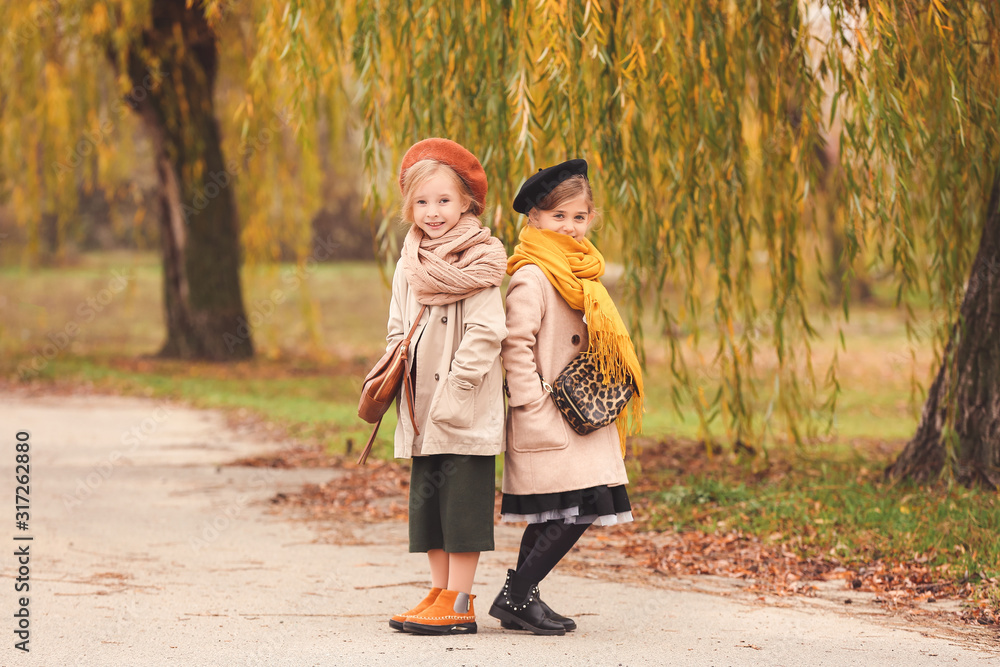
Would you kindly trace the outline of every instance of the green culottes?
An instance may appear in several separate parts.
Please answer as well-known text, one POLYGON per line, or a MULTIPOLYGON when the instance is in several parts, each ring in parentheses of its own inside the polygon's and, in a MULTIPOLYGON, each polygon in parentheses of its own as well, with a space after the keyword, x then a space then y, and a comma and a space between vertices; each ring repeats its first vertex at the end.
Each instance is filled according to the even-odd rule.
POLYGON ((409 552, 424 552, 438 548, 450 553, 490 551, 494 549, 495 457, 449 454, 413 456, 409 494, 409 552))

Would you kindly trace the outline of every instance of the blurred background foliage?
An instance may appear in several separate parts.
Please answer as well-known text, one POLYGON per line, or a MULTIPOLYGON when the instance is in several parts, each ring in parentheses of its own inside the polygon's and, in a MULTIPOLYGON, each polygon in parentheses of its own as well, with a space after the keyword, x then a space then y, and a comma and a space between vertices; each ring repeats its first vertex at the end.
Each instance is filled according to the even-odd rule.
MULTIPOLYGON (((929 363, 938 365, 957 314, 986 217, 986 201, 998 167, 1000 10, 995 3, 922 1, 624 2, 620 0, 476 2, 472 0, 349 3, 336 1, 210 0, 185 5, 203 13, 219 53, 213 102, 237 208, 247 316, 267 355, 331 353, 311 270, 316 258, 395 261, 399 238, 396 173, 401 155, 413 141, 436 134, 457 139, 480 157, 491 181, 485 220, 510 247, 520 222, 507 206, 523 179, 540 167, 577 155, 588 158, 602 221, 596 241, 622 269, 610 278, 652 365, 665 377, 663 397, 696 421, 695 437, 752 447, 768 440, 814 441, 836 421, 850 303, 900 306, 910 342, 893 349, 914 362, 893 372, 911 374, 911 399, 916 406, 929 363), (262 314, 275 288, 293 293, 280 324, 298 338, 267 333, 276 320, 262 314)), ((137 82, 124 74, 124 60, 149 22, 154 0, 39 0, 0 7, 0 63, 0 262, 23 271, 79 265, 88 250, 157 250, 160 238, 151 138, 130 107, 171 78, 152 61, 147 79, 137 82)), ((198 163, 186 177, 205 180, 198 163)))
MULTIPOLYGON (((169 74, 154 67, 146 79, 134 84, 107 56, 108 44, 128 45, 148 21, 151 2, 68 2, 40 1, 4 6, 4 63, 3 85, 4 95, 2 134, 4 229, 11 241, 2 256, 5 263, 58 264, 71 261, 73 253, 95 249, 125 248, 156 249, 159 237, 149 202, 156 187, 150 139, 131 109, 132 100, 144 100, 152 88, 162 86, 169 74)), ((303 77, 270 61, 275 42, 293 31, 290 17, 275 3, 207 2, 202 8, 216 34, 219 53, 219 73, 215 101, 225 156, 235 164, 233 185, 240 211, 242 247, 248 263, 294 260, 308 255, 313 234, 333 234, 344 258, 373 258, 370 238, 365 239, 359 194, 362 184, 353 112, 342 85, 328 87, 307 101, 290 76, 303 77), (299 94, 299 108, 292 107, 294 95, 299 94)), ((320 62, 321 68, 337 67, 336 63, 320 62)))

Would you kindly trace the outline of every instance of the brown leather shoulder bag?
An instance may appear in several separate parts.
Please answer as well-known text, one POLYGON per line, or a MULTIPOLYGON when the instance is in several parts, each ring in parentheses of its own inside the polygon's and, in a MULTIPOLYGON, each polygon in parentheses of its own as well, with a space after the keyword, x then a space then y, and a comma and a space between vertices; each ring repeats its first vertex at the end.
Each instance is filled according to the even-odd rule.
POLYGON ((364 381, 357 414, 365 421, 375 425, 365 447, 358 460, 359 465, 365 464, 372 447, 383 417, 403 387, 406 394, 407 404, 415 432, 419 434, 414 413, 412 377, 407 371, 407 363, 411 340, 427 306, 424 305, 407 335, 381 358, 367 375, 364 381))

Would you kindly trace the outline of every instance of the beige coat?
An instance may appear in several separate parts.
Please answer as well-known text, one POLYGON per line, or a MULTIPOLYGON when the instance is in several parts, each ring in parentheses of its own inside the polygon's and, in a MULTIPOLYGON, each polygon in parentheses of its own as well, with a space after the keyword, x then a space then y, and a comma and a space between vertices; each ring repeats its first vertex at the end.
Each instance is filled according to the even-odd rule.
MULTIPOLYGON (((420 433, 416 435, 403 395, 396 400, 398 421, 394 439, 395 456, 399 458, 446 453, 478 455, 494 455, 503 452, 504 430, 504 413, 501 364, 499 358, 501 342, 506 334, 502 296, 499 287, 493 287, 453 304, 428 307, 414 334, 409 360, 416 363, 415 414, 420 433)), ((405 336, 422 308, 408 288, 404 270, 397 264, 393 280, 387 339, 389 349, 405 336)))
POLYGON ((508 335, 502 346, 502 360, 509 392, 509 407, 506 425, 507 448, 504 467, 503 492, 517 495, 558 492, 586 488, 603 484, 612 485, 626 484, 628 480, 622 459, 617 430, 614 424, 584 436, 576 434, 561 415, 548 393, 543 389, 539 375, 551 383, 565 366, 580 352, 588 348, 588 331, 581 312, 570 307, 536 265, 526 265, 515 272, 510 281, 506 299, 508 335))

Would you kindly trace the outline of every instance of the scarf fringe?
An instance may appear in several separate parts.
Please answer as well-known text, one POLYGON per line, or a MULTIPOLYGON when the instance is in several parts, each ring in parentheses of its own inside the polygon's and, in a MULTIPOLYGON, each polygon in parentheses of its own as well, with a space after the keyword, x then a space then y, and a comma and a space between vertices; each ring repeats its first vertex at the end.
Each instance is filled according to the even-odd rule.
POLYGON ((631 338, 626 334, 614 334, 612 325, 614 320, 601 310, 599 302, 588 294, 586 298, 588 326, 591 332, 588 353, 593 356, 598 369, 609 382, 620 383, 632 381, 637 390, 615 423, 619 436, 622 458, 626 456, 626 440, 628 435, 639 433, 642 427, 642 417, 644 409, 644 395, 643 378, 640 372, 636 378, 630 371, 630 365, 635 368, 639 367, 631 338))

